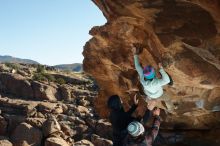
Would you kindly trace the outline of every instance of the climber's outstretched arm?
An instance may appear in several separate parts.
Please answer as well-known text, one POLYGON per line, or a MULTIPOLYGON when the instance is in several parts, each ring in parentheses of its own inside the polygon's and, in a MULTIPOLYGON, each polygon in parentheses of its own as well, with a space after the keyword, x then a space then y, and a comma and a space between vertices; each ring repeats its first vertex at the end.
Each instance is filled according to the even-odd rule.
POLYGON ((139 62, 138 54, 142 53, 141 52, 141 47, 143 47, 139 44, 132 44, 131 46, 133 54, 134 54, 134 60, 135 68, 137 71, 139 75, 141 83, 143 81, 144 77, 143 70, 139 62))
POLYGON ((153 111, 154 119, 152 127, 151 132, 147 134, 146 139, 146 141, 150 144, 152 144, 158 134, 160 125, 160 115, 159 117, 160 113, 160 109, 156 109, 153 111))
POLYGON ((144 76, 142 67, 141 66, 139 62, 139 60, 138 55, 134 55, 134 60, 135 68, 137 71, 141 79, 143 76, 144 76))
POLYGON ((134 103, 133 106, 126 112, 130 117, 136 109, 138 105, 139 100, 137 98, 137 94, 136 94, 133 99, 134 101, 134 103))

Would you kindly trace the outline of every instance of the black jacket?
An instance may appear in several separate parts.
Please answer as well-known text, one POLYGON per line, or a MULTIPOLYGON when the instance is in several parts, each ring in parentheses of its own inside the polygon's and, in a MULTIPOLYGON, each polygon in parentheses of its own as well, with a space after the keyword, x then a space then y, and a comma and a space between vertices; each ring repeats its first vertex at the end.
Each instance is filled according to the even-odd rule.
POLYGON ((135 120, 137 120, 136 118, 132 117, 132 113, 136 110, 137 106, 138 105, 133 105, 126 113, 123 108, 123 107, 119 109, 116 110, 114 109, 111 110, 110 117, 109 117, 111 124, 112 122, 113 134, 113 146, 122 146, 123 139, 124 139, 127 134, 127 127, 129 123, 135 120))
POLYGON ((114 132, 119 132, 126 129, 129 123, 133 121, 133 120, 137 120, 133 117, 132 118, 132 113, 136 110, 137 106, 135 105, 133 105, 126 113, 122 107, 120 110, 112 110, 110 114, 110 122, 112 123, 113 131, 114 132))

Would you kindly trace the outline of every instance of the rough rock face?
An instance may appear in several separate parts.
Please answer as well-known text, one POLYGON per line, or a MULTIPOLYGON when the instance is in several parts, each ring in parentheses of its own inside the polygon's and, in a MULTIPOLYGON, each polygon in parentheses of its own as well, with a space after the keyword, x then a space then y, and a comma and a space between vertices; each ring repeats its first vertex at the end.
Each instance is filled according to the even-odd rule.
POLYGON ((41 66, 41 70, 37 67, 33 65, 17 64, 7 63, 9 64, 0 64, 0 92, 12 95, 22 99, 41 100, 58 101, 62 100, 67 101, 74 101, 76 96, 81 96, 90 95, 90 92, 88 90, 97 90, 97 86, 93 83, 91 79, 85 75, 85 77, 82 73, 80 78, 77 74, 69 74, 60 72, 52 69, 54 68, 41 66), (88 92, 85 93, 84 90, 87 90, 88 92))
POLYGON ((26 97, 24 98, 29 97, 33 97, 33 95, 31 85, 29 81, 25 80, 26 79, 22 76, 18 74, 2 73, 0 75, 0 90, 2 91, 6 91, 7 93, 16 94, 17 96, 26 97))
POLYGON ((24 142, 25 143, 29 145, 37 146, 41 144, 42 134, 40 130, 36 128, 35 128, 30 125, 26 123, 22 123, 18 126, 17 126, 12 135, 12 138, 11 138, 14 145, 19 146, 23 146, 24 142))
POLYGON ((137 73, 134 67, 133 56, 131 49, 130 44, 135 43, 140 43, 145 47, 139 57, 143 66, 151 64, 157 69, 157 63, 162 62, 166 70, 172 77, 174 81, 174 85, 165 87, 165 93, 171 98, 177 109, 175 111, 178 115, 165 115, 162 127, 170 129, 174 128, 181 129, 210 129, 219 127, 220 111, 220 0, 123 0, 114 1, 110 0, 93 0, 103 13, 107 20, 106 25, 94 27, 89 33, 94 37, 85 45, 84 52, 84 70, 92 75, 97 81, 100 87, 100 93, 95 105, 101 116, 107 116, 108 112, 106 106, 106 102, 109 96, 113 94, 117 94, 121 96, 124 102, 125 107, 129 108, 130 98, 135 94, 126 92, 137 88, 142 95, 142 92, 137 73))

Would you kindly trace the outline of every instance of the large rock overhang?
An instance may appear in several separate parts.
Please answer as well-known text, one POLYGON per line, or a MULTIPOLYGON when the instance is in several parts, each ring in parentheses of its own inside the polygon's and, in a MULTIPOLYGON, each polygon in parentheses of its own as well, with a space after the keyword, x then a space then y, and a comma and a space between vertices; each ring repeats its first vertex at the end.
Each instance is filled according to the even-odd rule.
MULTIPOLYGON (((83 63, 85 71, 93 76, 97 81, 100 88, 99 96, 96 100, 96 108, 101 116, 108 116, 107 101, 109 96, 115 94, 121 95, 125 108, 128 108, 134 93, 129 91, 132 89, 138 89, 142 95, 142 89, 133 62, 133 55, 129 44, 137 42, 143 44, 144 48, 142 53, 139 57, 143 66, 149 64, 153 65, 156 69, 159 62, 163 63, 167 72, 171 75, 174 81, 174 85, 165 87, 165 93, 171 97, 173 103, 178 107, 175 111, 177 115, 166 115, 164 125, 167 128, 172 128, 181 124, 180 128, 189 129, 208 129, 216 126, 219 127, 219 123, 220 115, 218 111, 220 107, 220 2, 216 0, 139 0, 93 0, 103 13, 107 20, 106 25, 93 27, 89 33, 94 37, 86 43, 83 54, 85 58, 83 63)), ((145 102, 141 102, 138 112, 142 113, 145 102)))

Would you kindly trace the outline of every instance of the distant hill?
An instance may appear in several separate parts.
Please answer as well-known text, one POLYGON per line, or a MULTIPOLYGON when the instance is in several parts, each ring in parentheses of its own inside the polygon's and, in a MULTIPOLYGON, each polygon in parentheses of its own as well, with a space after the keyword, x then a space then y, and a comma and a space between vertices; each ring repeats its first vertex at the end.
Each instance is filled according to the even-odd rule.
MULTIPOLYGON (((7 56, 1 56, 0 54, 0 63, 16 63, 31 64, 41 64, 37 62, 29 59, 23 59, 10 56, 6 55, 7 56)), ((71 64, 64 64, 52 66, 55 67, 56 69, 65 70, 77 72, 81 72, 83 71, 82 66, 82 64, 78 63, 75 63, 71 64)))
POLYGON ((38 62, 28 59, 14 58, 16 57, 9 56, 5 55, 7 56, 1 56, 0 54, 0 63, 17 63, 32 64, 40 64, 38 62))
POLYGON ((74 63, 72 64, 67 64, 55 65, 54 67, 61 70, 65 70, 77 72, 82 72, 83 71, 82 64, 78 63, 74 63))

